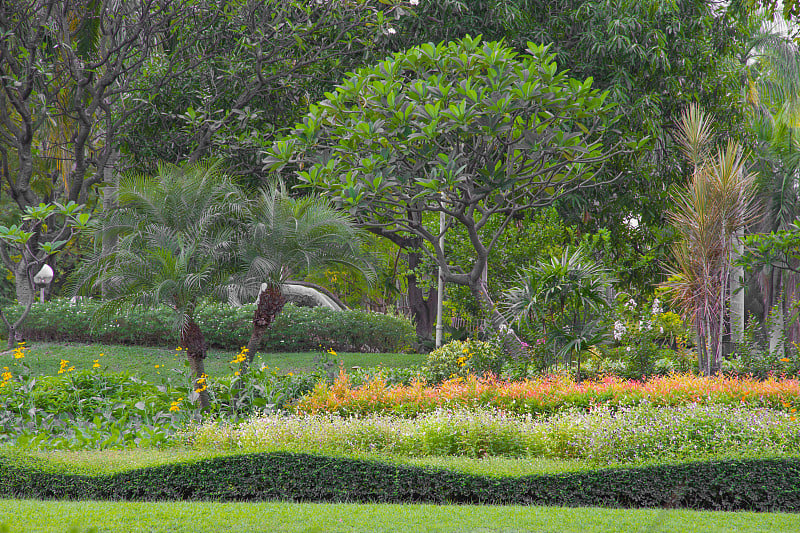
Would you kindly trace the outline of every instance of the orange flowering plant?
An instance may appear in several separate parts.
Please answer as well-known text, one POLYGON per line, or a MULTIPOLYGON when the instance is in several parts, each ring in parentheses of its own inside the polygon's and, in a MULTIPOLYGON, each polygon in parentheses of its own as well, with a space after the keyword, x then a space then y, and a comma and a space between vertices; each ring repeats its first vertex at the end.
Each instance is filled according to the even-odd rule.
POLYGON ((433 387, 422 381, 415 381, 409 385, 388 386, 380 377, 366 382, 358 387, 351 386, 349 377, 343 369, 332 385, 321 382, 310 393, 299 400, 294 407, 295 412, 308 414, 329 413, 360 416, 379 413, 412 416, 440 408, 487 407, 517 414, 548 414, 575 408, 590 410, 599 406, 623 407, 645 404, 668 407, 696 404, 758 407, 789 411, 800 407, 800 380, 771 378, 761 381, 750 378, 730 377, 702 377, 689 374, 661 376, 644 381, 625 380, 611 376, 595 381, 576 382, 566 376, 548 376, 516 382, 508 382, 474 376, 456 377, 433 387))

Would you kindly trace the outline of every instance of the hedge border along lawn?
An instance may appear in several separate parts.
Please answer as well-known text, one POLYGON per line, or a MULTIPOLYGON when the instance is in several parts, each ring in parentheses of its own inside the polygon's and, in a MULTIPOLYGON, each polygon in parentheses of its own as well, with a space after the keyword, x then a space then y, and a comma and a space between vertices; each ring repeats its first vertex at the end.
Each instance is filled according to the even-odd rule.
POLYGON ((259 501, 273 500, 331 502, 467 504, 511 504, 573 507, 580 506, 626 508, 680 508, 721 511, 800 512, 800 458, 722 460, 629 468, 618 468, 553 475, 517 477, 490 477, 376 461, 283 452, 231 456, 157 466, 105 475, 91 476, 54 471, 43 463, 18 461, 11 457, 0 457, 0 497, 20 499, 114 500, 149 501, 168 500, 259 501))

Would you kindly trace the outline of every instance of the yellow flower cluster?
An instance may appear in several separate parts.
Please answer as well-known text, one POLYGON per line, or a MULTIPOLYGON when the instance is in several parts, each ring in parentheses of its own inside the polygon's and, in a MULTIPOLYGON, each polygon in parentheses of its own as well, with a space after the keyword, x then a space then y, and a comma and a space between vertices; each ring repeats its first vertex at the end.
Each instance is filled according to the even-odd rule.
POLYGON ((12 378, 13 376, 10 371, 8 367, 3 367, 3 371, 0 375, 1 378, 2 376, 2 382, 0 382, 0 387, 5 387, 12 378))
POLYGON ((466 346, 462 351, 465 355, 462 356, 457 359, 457 363, 460 367, 464 367, 467 363, 467 362, 473 355, 466 346))
POLYGON ((66 372, 70 372, 75 370, 75 366, 69 366, 69 361, 67 360, 61 359, 60 362, 60 368, 57 374, 61 374, 66 372))
POLYGON ((21 359, 25 357, 25 352, 30 349, 25 346, 26 342, 20 342, 15 349, 13 356, 14 356, 14 359, 21 359))
POLYGON ((171 405, 169 409, 170 412, 176 412, 180 411, 180 405, 179 407, 180 402, 184 399, 181 397, 176 400, 172 402, 171 401, 171 405))
POLYGON ((207 388, 207 384, 206 380, 208 376, 206 375, 208 374, 203 373, 196 381, 196 385, 199 387, 194 391, 198 393, 205 391, 207 388))
POLYGON ((232 360, 231 359, 230 363, 242 363, 247 357, 247 355, 249 351, 244 345, 240 350, 239 354, 232 360))

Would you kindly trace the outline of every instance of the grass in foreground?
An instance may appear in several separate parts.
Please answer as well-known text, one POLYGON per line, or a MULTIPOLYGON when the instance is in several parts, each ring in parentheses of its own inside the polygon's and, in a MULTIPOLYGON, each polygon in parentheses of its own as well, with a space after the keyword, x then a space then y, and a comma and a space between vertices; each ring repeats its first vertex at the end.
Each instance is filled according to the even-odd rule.
MULTIPOLYGON (((77 369, 91 369, 95 359, 100 363, 103 370, 111 372, 123 371, 148 381, 158 381, 173 369, 184 369, 185 357, 173 348, 113 345, 66 343, 31 343, 26 344, 29 349, 25 357, 25 362, 35 375, 54 375, 59 371, 61 359, 67 360, 77 369)), ((381 366, 388 367, 404 367, 424 362, 425 355, 411 354, 339 353, 335 359, 343 361, 344 367, 349 369, 355 366, 364 368, 381 366)), ((264 364, 285 373, 297 373, 312 370, 318 362, 321 352, 257 354, 256 365, 264 364)), ((205 363, 207 374, 215 377, 231 374, 238 365, 233 365, 229 362, 236 357, 239 347, 232 347, 231 351, 210 350, 205 363)), ((0 356, 0 368, 13 365, 13 351, 1 351, 0 356)))
POLYGON ((229 532, 379 532, 402 531, 437 532, 520 532, 524 531, 576 533, 607 532, 768 532, 772 533, 800 531, 800 515, 780 513, 731 513, 676 510, 633 510, 504 506, 371 505, 337 504, 178 502, 77 502, 14 500, 0 500, 0 532, 62 532, 67 531, 138 532, 167 531, 176 533, 229 532))

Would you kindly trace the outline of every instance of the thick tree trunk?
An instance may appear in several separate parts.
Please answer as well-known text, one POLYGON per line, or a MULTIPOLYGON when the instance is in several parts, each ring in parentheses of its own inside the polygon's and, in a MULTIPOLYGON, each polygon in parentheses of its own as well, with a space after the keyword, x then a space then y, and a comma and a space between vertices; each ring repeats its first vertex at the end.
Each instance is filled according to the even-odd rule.
POLYGON ((279 285, 268 285, 262 287, 257 300, 257 304, 253 318, 253 330, 246 346, 247 354, 240 363, 240 376, 244 376, 248 372, 263 337, 275 318, 282 310, 286 301, 282 293, 279 285))
MULTIPOLYGON (((433 328, 436 316, 437 292, 435 286, 431 286, 428 291, 427 298, 418 284, 416 275, 411 274, 407 277, 408 289, 408 303, 413 315, 413 320, 415 324, 417 337, 420 343, 429 343, 433 341, 433 328)), ((408 252, 408 258, 409 270, 413 271, 421 263, 421 254, 418 252, 408 252)))
POLYGON ((24 260, 17 263, 14 273, 15 279, 15 290, 18 303, 23 306, 27 306, 35 300, 35 290, 31 283, 24 260))
POLYGON ((191 317, 181 332, 181 346, 186 352, 190 367, 194 376, 193 383, 194 391, 198 393, 198 397, 201 409, 206 411, 210 406, 210 399, 207 390, 207 376, 204 369, 204 361, 207 351, 207 345, 201 330, 191 317))

